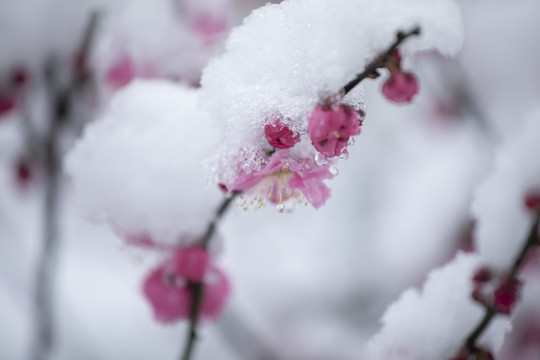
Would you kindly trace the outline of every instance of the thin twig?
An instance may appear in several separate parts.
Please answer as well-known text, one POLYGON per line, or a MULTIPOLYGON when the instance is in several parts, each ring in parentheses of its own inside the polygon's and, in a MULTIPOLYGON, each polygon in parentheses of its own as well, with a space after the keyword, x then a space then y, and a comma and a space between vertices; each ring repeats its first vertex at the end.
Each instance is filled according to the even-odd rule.
MULTIPOLYGON (((508 272, 508 276, 513 280, 517 280, 517 276, 531 248, 538 245, 538 228, 540 221, 540 214, 538 214, 530 230, 527 238, 522 248, 513 263, 508 272)), ((478 339, 483 333, 497 314, 498 314, 496 310, 493 306, 486 306, 486 311, 483 317, 479 323, 471 332, 467 337, 465 341, 465 348, 474 353, 477 348, 476 343, 478 339)))
POLYGON ((378 69, 384 67, 386 62, 392 55, 395 50, 408 38, 412 36, 420 35, 420 27, 417 26, 408 32, 400 32, 396 35, 396 39, 386 51, 380 55, 373 61, 366 66, 363 72, 357 75, 355 79, 354 79, 344 86, 343 91, 343 96, 349 92, 357 85, 362 81, 367 78, 371 76, 376 75, 378 69))
MULTIPOLYGON (((189 328, 187 335, 186 344, 183 351, 181 359, 184 360, 190 360, 195 341, 197 338, 197 325, 201 306, 204 292, 204 285, 201 281, 196 283, 190 284, 192 295, 192 300, 190 312, 189 328)), ((216 230, 218 224, 221 219, 235 199, 242 193, 237 191, 226 197, 220 205, 213 219, 208 226, 206 231, 201 240, 201 247, 206 249, 216 230)))
MULTIPOLYGON (((71 118, 72 103, 76 90, 83 88, 88 83, 88 76, 76 72, 66 90, 58 89, 55 81, 56 73, 55 62, 50 61, 45 68, 48 92, 52 94, 51 103, 50 126, 43 138, 39 140, 38 147, 43 148, 43 158, 42 163, 45 176, 45 195, 43 213, 44 219, 44 231, 43 248, 38 261, 35 293, 37 332, 34 347, 31 354, 31 359, 39 360, 49 358, 55 342, 54 311, 54 286, 59 245, 59 228, 60 180, 61 174, 60 163, 61 159, 60 148, 60 139, 63 128, 71 118)), ((96 29, 98 18, 98 13, 93 13, 86 28, 84 35, 80 52, 87 58, 90 52, 91 40, 96 29)))

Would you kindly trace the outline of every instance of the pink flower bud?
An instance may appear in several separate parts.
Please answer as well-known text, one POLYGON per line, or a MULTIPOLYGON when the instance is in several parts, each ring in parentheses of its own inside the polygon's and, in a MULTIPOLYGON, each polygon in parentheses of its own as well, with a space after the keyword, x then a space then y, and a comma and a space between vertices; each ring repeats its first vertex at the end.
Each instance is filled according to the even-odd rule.
POLYGON ((533 211, 538 211, 540 208, 540 191, 536 189, 534 190, 529 190, 525 196, 525 205, 528 210, 533 211))
POLYGON ((26 188, 31 182, 34 176, 32 167, 32 163, 27 159, 23 157, 19 159, 15 165, 15 169, 14 170, 15 174, 15 178, 17 185, 21 188, 26 188))
POLYGON ((293 146, 298 142, 300 137, 299 134, 295 133, 277 119, 274 123, 265 125, 264 130, 266 138, 271 146, 280 149, 285 149, 289 148, 293 146))
POLYGON ((416 76, 409 72, 395 71, 390 74, 390 76, 383 85, 382 90, 383 95, 389 100, 396 103, 406 103, 410 102, 419 90, 418 82, 416 76))
POLYGON ((347 149, 349 138, 360 133, 361 122, 359 120, 359 114, 352 107, 345 105, 340 105, 336 108, 326 108, 318 105, 308 119, 308 132, 315 149, 327 157, 333 157, 348 153, 347 149))
POLYGON ((0 94, 0 117, 5 114, 9 112, 15 108, 15 99, 11 96, 0 94))
POLYGON ((133 80, 136 74, 135 67, 130 57, 126 55, 123 55, 116 60, 106 72, 106 80, 110 85, 113 89, 118 89, 127 85, 133 80))
POLYGON ((504 278, 494 293, 494 309, 498 312, 502 314, 510 314, 515 304, 518 299, 522 283, 518 280, 509 276, 504 278))
POLYGON ((490 270, 490 269, 486 267, 482 267, 476 271, 473 277, 473 282, 476 284, 480 284, 485 283, 491 280, 493 275, 490 270))

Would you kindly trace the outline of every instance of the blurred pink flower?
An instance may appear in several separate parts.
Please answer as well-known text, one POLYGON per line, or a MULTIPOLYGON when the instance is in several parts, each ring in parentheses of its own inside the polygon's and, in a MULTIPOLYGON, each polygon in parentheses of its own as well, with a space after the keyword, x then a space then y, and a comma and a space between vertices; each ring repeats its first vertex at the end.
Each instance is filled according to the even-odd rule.
POLYGON ((331 190, 323 183, 323 179, 330 179, 334 177, 328 165, 318 166, 312 158, 295 158, 291 156, 289 150, 277 150, 269 159, 267 164, 261 170, 250 173, 242 173, 232 185, 228 186, 229 191, 244 191, 242 207, 247 208, 248 204, 260 207, 267 201, 277 205, 280 211, 285 210, 285 203, 291 201, 298 203, 311 203, 313 207, 318 208, 324 204, 329 196, 331 190))
POLYGON ((132 60, 128 55, 122 55, 114 61, 111 65, 107 70, 106 75, 106 81, 113 89, 117 89, 123 87, 127 85, 134 79, 136 70, 132 60))
POLYGON ((204 320, 215 319, 220 313, 230 292, 230 284, 224 273, 216 267, 210 263, 210 257, 207 251, 201 248, 192 247, 175 251, 172 257, 168 258, 151 272, 144 282, 143 289, 145 295, 152 306, 156 320, 163 323, 172 323, 182 319, 186 319, 190 316, 192 300, 192 285, 202 281, 204 285, 200 316, 204 320))
POLYGON ((358 112, 350 106, 340 104, 337 108, 317 106, 308 119, 308 132, 315 149, 327 157, 333 157, 348 153, 347 152, 349 137, 360 134, 360 129, 361 123, 358 112))

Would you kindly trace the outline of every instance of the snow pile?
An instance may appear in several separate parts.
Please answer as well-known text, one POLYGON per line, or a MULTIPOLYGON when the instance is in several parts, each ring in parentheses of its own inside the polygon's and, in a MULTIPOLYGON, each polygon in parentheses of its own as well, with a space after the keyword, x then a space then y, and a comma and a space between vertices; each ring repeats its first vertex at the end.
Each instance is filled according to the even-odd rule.
POLYGON ((73 180, 80 202, 92 218, 108 221, 129 234, 148 234, 157 242, 178 243, 180 235, 198 236, 205 230, 220 196, 217 188, 207 189, 201 161, 215 136, 209 119, 197 109, 198 96, 195 90, 165 82, 153 81, 137 81, 116 95, 102 118, 88 126, 83 137, 67 157, 65 164, 67 172, 73 180))
POLYGON ((505 148, 500 151, 494 173, 479 190, 473 206, 473 213, 478 220, 476 228, 476 245, 485 263, 491 266, 501 269, 507 269, 513 261, 523 244, 531 226, 533 213, 525 207, 525 195, 531 191, 540 191, 540 163, 536 157, 540 152, 540 109, 530 115, 526 120, 520 132, 510 140, 505 148))
MULTIPOLYGON (((383 330, 371 340, 367 347, 367 359, 392 359, 415 360, 449 359, 456 355, 469 331, 474 327, 483 314, 482 308, 474 302, 470 296, 472 286, 470 281, 471 275, 479 264, 479 256, 460 253, 452 262, 442 268, 431 272, 421 292, 414 289, 410 289, 404 292, 399 300, 389 307, 382 318, 383 330)), ((481 342, 490 348, 499 347, 502 343, 505 332, 509 331, 511 327, 509 320, 505 318, 496 320, 486 333, 485 339, 481 342)))
MULTIPOLYGON (((532 213, 526 210, 524 199, 527 192, 540 188, 540 165, 531 154, 540 153, 540 144, 537 139, 540 134, 540 111, 532 114, 518 135, 502 148, 497 159, 495 171, 480 188, 473 206, 473 210, 477 223, 475 239, 478 253, 469 255, 459 254, 452 262, 440 269, 431 272, 421 292, 414 290, 407 290, 399 300, 388 309, 382 319, 382 329, 371 341, 366 348, 369 359, 391 359, 395 358, 421 360, 450 358, 456 355, 466 337, 479 321, 483 313, 483 308, 472 300, 471 295, 473 273, 482 266, 494 267, 500 270, 506 270, 514 260, 523 245, 532 222, 532 213)), ((509 317, 501 317, 494 321, 480 339, 480 343, 490 349, 497 351, 502 345, 505 335, 511 328, 509 317)))
MULTIPOLYGON (((402 51, 406 54, 420 51, 435 50, 448 55, 455 54, 460 48, 463 38, 463 28, 457 7, 452 0, 381 1, 373 0, 291 0, 275 5, 268 5, 255 11, 245 20, 243 25, 233 30, 226 44, 226 53, 210 63, 203 73, 203 104, 226 129, 223 141, 209 167, 213 176, 228 183, 234 178, 237 163, 245 163, 245 167, 257 169, 265 159, 262 148, 266 145, 262 130, 264 126, 278 116, 294 131, 305 134, 307 117, 316 104, 329 97, 335 96, 371 60, 394 41, 397 31, 406 31, 418 24, 422 30, 422 35, 407 41, 402 51)), ((356 104, 362 100, 358 96, 356 104)))

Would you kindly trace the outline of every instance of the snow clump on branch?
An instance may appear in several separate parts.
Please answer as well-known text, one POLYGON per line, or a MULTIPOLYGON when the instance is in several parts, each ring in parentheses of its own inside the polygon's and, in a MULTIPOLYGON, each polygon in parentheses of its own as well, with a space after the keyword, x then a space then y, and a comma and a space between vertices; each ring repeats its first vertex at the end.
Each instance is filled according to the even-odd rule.
POLYGON ((201 161, 215 138, 215 132, 207 116, 197 108, 198 95, 196 90, 163 81, 136 81, 116 94, 102 118, 87 127, 83 137, 67 157, 65 164, 67 172, 72 178, 79 200, 92 218, 109 221, 122 232, 131 235, 148 235, 153 241, 179 245, 180 238, 189 240, 191 234, 195 239, 203 233, 213 214, 212 210, 219 201, 220 193, 217 188, 207 188, 201 161))
MULTIPOLYGON (((279 139, 268 138, 268 127, 278 122, 277 129, 287 134, 285 147, 290 147, 289 157, 293 160, 312 161, 318 154, 320 166, 330 167, 333 162, 324 158, 338 156, 347 157, 348 137, 358 134, 365 109, 362 90, 355 89, 341 99, 342 88, 371 61, 392 44, 398 31, 406 31, 418 25, 421 30, 420 36, 408 40, 399 48, 404 57, 420 51, 434 50, 445 55, 453 55, 460 49, 463 39, 463 28, 459 11, 452 0, 381 1, 375 0, 290 0, 274 5, 268 5, 255 11, 245 19, 243 25, 233 30, 226 43, 226 52, 214 60, 203 70, 201 104, 219 124, 223 130, 223 136, 215 154, 205 162, 212 180, 228 187, 247 175, 259 172, 270 162, 275 147, 283 148, 279 139), (325 108, 339 111, 345 103, 358 114, 358 123, 347 123, 345 135, 334 129, 328 134, 319 134, 316 139, 308 137, 308 120, 315 109, 325 108), (332 150, 325 145, 332 140, 332 150)), ((310 129, 309 135, 316 134, 315 129, 310 129)))

